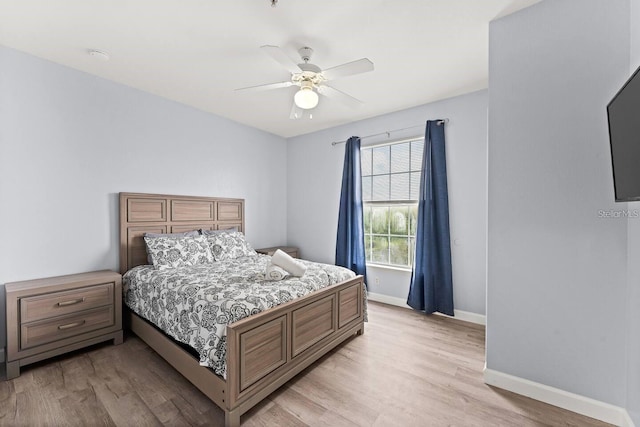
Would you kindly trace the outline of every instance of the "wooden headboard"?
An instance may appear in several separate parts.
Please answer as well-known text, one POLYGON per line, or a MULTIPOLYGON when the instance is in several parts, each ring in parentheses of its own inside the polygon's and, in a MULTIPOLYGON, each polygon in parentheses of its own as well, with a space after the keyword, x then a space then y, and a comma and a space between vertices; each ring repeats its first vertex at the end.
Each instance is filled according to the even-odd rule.
POLYGON ((236 227, 244 233, 244 199, 221 198, 134 193, 120 193, 119 197, 120 215, 120 273, 124 273, 133 267, 147 263, 146 245, 143 238, 145 233, 171 233, 188 231, 197 229, 220 230, 236 227))

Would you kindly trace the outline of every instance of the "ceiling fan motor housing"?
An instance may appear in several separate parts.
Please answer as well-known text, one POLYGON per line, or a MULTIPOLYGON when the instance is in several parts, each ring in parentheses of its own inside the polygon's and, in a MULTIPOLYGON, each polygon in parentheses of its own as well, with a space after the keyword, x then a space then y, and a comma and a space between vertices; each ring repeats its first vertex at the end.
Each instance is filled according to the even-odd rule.
POLYGON ((313 53, 313 49, 305 46, 299 49, 298 52, 304 62, 309 62, 311 57, 313 53))

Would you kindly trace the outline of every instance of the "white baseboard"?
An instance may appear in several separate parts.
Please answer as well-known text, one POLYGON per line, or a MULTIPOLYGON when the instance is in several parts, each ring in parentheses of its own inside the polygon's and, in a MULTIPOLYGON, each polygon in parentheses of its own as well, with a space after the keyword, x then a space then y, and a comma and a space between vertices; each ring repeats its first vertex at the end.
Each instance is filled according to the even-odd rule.
POLYGON ((383 294, 379 294, 367 292, 367 296, 368 300, 379 302, 404 308, 412 308, 406 304, 406 300, 400 298, 388 296, 383 294))
MULTIPOLYGON (((482 325, 486 325, 486 316, 481 314, 465 311, 454 309, 455 316, 453 318, 464 321, 468 322, 482 325)), ((440 314, 439 312, 435 314, 440 314)), ((447 315, 442 315, 445 316, 447 315)))
POLYGON ((636 427, 627 411, 623 408, 583 396, 514 376, 490 369, 484 368, 484 383, 503 389, 574 412, 612 424, 623 427, 636 427))
MULTIPOLYGON (((369 300, 410 309, 412 308, 406 304, 406 300, 401 298, 393 297, 381 294, 371 293, 367 294, 369 300)), ((461 320, 477 324, 486 325, 486 316, 480 314, 459 310, 454 310, 455 319, 461 320)), ((435 313, 439 315, 441 313, 435 313)), ((442 315, 448 317, 450 316, 442 315)))

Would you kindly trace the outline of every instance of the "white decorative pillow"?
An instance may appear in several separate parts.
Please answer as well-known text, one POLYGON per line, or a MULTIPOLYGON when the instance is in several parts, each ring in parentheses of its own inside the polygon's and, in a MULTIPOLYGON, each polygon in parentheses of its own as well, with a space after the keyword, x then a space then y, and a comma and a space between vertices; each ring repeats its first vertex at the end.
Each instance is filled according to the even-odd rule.
POLYGON ((153 264, 156 269, 163 269, 176 268, 211 263, 214 261, 207 239, 203 236, 167 237, 151 237, 145 236, 144 239, 147 246, 147 250, 151 257, 153 264))
POLYGON ((225 233, 212 234, 204 236, 208 241, 210 249, 214 259, 217 261, 221 261, 229 259, 233 259, 244 256, 254 256, 258 254, 255 251, 245 239, 243 234, 240 232, 227 232, 225 233))

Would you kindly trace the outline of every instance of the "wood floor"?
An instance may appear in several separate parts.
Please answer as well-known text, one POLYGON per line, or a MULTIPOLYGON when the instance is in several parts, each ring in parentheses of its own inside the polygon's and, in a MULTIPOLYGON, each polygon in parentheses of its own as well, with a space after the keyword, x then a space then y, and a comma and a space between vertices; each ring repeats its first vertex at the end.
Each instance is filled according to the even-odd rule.
MULTIPOLYGON (((602 426, 606 424, 504 391, 486 386, 481 380, 484 361, 484 328, 438 316, 424 316, 405 309, 370 302, 365 335, 349 340, 306 370, 242 417, 243 426, 529 426, 602 426)), ((150 426, 223 425, 223 413, 134 335, 129 335, 121 346, 101 345, 25 368, 21 376, 11 381, 0 382, 0 425, 21 426, 150 426)))

